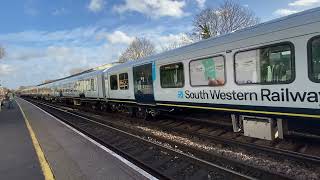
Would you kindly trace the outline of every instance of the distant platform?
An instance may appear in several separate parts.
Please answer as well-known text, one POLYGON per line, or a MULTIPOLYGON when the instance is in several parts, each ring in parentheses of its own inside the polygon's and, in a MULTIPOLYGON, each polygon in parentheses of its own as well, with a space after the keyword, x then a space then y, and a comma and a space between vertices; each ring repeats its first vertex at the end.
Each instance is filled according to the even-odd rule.
POLYGON ((86 136, 33 105, 23 99, 17 98, 17 103, 14 104, 14 109, 3 109, 0 113, 0 153, 0 179, 43 179, 47 174, 51 172, 55 179, 106 179, 129 180, 134 179, 138 180, 143 179, 156 179, 143 170, 86 136), (43 169, 43 162, 39 161, 39 157, 25 122, 30 124, 36 138, 39 143, 49 169, 43 169), (19 104, 24 113, 27 120, 25 120, 18 106, 19 104))

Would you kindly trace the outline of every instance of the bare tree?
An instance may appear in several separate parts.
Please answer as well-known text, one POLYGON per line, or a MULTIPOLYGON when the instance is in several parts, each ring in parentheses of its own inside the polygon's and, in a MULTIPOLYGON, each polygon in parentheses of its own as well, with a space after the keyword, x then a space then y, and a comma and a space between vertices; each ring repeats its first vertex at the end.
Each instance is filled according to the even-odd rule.
POLYGON ((219 20, 218 14, 215 9, 211 9, 210 8, 203 10, 198 14, 196 16, 193 23, 194 29, 194 35, 198 35, 199 39, 206 39, 213 36, 217 36, 219 34, 218 30, 219 20))
POLYGON ((193 41, 188 35, 184 34, 185 35, 182 35, 177 39, 170 41, 170 43, 166 45, 161 46, 161 48, 163 52, 166 51, 178 48, 184 46, 185 46, 192 43, 193 41))
POLYGON ((5 54, 5 48, 0 45, 0 59, 1 59, 5 56, 6 52, 5 54))
POLYGON ((145 38, 135 38, 135 39, 124 52, 120 55, 119 60, 120 63, 123 63, 129 61, 136 60, 155 54, 156 50, 155 49, 155 45, 149 40, 145 38))
POLYGON ((258 24, 260 20, 255 15, 250 9, 238 3, 233 0, 224 0, 222 4, 216 9, 210 8, 206 9, 202 11, 197 15, 196 15, 193 23, 194 29, 194 35, 201 39, 207 39, 207 38, 225 34, 238 30, 258 24))

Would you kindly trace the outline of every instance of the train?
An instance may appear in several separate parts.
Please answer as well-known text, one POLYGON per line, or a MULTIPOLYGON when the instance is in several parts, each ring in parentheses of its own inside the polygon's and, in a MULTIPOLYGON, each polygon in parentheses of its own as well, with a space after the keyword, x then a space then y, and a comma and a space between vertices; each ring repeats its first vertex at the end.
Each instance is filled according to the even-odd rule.
POLYGON ((102 70, 96 70, 60 79, 53 82, 39 85, 22 91, 22 95, 42 98, 50 101, 63 100, 76 105, 88 105, 102 110, 109 109, 113 111, 124 111, 144 119, 155 117, 162 112, 200 111, 206 113, 224 113, 229 115, 235 132, 242 132, 247 136, 268 139, 283 138, 287 131, 287 122, 291 119, 301 119, 301 121, 316 121, 320 119, 320 7, 308 10, 237 31, 229 34, 207 39, 182 47, 138 60, 116 65, 102 70))

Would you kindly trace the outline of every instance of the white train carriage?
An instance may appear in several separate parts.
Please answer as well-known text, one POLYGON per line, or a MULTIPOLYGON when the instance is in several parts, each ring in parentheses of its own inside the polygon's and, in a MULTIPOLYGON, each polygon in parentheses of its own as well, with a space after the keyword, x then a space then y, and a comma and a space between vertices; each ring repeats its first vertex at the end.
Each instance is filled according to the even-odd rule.
POLYGON ((60 81, 58 81, 58 92, 60 92, 60 97, 62 98, 66 98, 66 99, 70 98, 79 97, 79 91, 77 91, 76 86, 76 77, 68 77, 70 78, 66 78, 60 81))
POLYGON ((101 70, 94 71, 82 73, 57 80, 51 83, 45 84, 45 86, 49 87, 52 91, 51 97, 58 100, 76 104, 79 105, 85 101, 105 101, 105 95, 103 79, 103 71, 101 70))
POLYGON ((124 64, 115 66, 105 71, 105 84, 106 96, 108 104, 112 110, 117 110, 121 111, 125 110, 129 110, 130 113, 133 113, 133 109, 136 105, 140 105, 139 110, 144 113, 146 112, 144 105, 150 106, 154 102, 153 91, 153 83, 151 65, 150 66, 151 61, 142 61, 140 62, 131 62, 124 64))
POLYGON ((60 95, 59 91, 58 90, 58 82, 52 82, 48 84, 48 88, 52 89, 51 90, 49 95, 51 98, 51 100, 53 100, 57 99, 60 95))
POLYGON ((145 117, 149 114, 154 115, 163 110, 174 112, 178 110, 200 110, 210 113, 222 112, 231 115, 234 131, 243 130, 245 135, 266 139, 282 138, 285 132, 287 119, 299 119, 307 121, 320 120, 320 7, 295 14, 226 35, 201 41, 196 43, 137 61, 121 64, 108 69, 84 73, 54 82, 54 94, 59 93, 59 98, 68 97, 78 104, 83 101, 102 102, 131 110, 136 110, 138 116, 145 117))
POLYGON ((76 78, 76 88, 75 88, 79 93, 80 91, 79 97, 83 99, 85 98, 86 99, 98 100, 102 101, 105 100, 105 96, 104 85, 103 80, 104 82, 103 70, 99 70, 95 71, 83 74, 76 78))
MULTIPOLYGON (((212 38, 184 47, 147 58, 144 60, 132 63, 132 62, 113 68, 115 74, 117 69, 128 69, 128 73, 132 67, 133 83, 129 80, 128 84, 134 84, 126 100, 120 89, 110 90, 109 94, 113 101, 135 103, 139 105, 148 105, 146 112, 165 108, 170 109, 201 109, 211 111, 220 111, 232 114, 235 132, 239 129, 239 122, 245 122, 250 129, 245 133, 264 138, 271 139, 278 135, 282 137, 283 133, 281 128, 284 124, 281 118, 305 118, 320 120, 320 30, 320 7, 272 21, 216 38, 212 38), (259 122, 266 123, 269 128, 269 135, 256 133, 260 126, 259 122), (278 132, 272 127, 278 127, 278 132), (131 97, 134 92, 134 101, 131 97), (275 122, 273 118, 278 118, 275 122), (258 124, 255 128, 254 124, 258 124)), ((110 87, 119 82, 109 80, 110 87)))
MULTIPOLYGON (((139 66, 140 64, 136 62, 130 62, 132 63, 128 63, 120 65, 115 66, 107 70, 105 70, 105 74, 104 74, 106 81, 105 80, 106 91, 107 97, 109 102, 124 102, 123 100, 130 103, 133 101, 135 102, 140 100, 138 99, 137 94, 141 93, 138 91, 143 91, 147 85, 147 84, 143 82, 148 80, 146 79, 142 79, 145 77, 138 77, 138 73, 136 67, 132 67, 135 66, 139 66), (117 101, 120 100, 122 101, 117 101)), ((145 72, 141 73, 145 73, 147 72, 145 68, 139 68, 145 72)), ((149 79, 149 82, 152 83, 152 79, 149 79)), ((146 62, 141 63, 145 65, 146 62)), ((151 89, 149 86, 149 90, 151 89)), ((146 94, 146 92, 143 93, 146 94)))
POLYGON ((37 86, 38 90, 38 98, 41 98, 47 100, 51 100, 52 98, 53 90, 50 86, 50 84, 42 84, 37 86))
POLYGON ((22 90, 21 92, 21 96, 30 97, 34 97, 34 99, 37 95, 38 97, 38 87, 36 86, 31 86, 33 87, 29 87, 27 88, 22 90))
MULTIPOLYGON (((310 57, 318 53, 308 53, 311 49, 318 50, 320 31, 320 8, 311 10, 286 17, 227 35, 210 39, 158 55, 150 57, 143 61, 133 62, 109 69, 110 73, 117 69, 133 69, 133 80, 134 87, 135 101, 139 103, 152 104, 174 107, 185 107, 174 103, 186 104, 192 108, 206 108, 213 105, 222 107, 208 108, 214 110, 220 110, 234 112, 245 112, 240 109, 245 109, 254 114, 279 115, 302 117, 319 118, 319 77, 319 57, 310 57)), ((119 88, 115 93, 110 90, 111 98, 124 99, 119 88)), ((131 94, 128 99, 133 99, 131 94)), ((114 85, 110 80, 110 86, 114 85)))

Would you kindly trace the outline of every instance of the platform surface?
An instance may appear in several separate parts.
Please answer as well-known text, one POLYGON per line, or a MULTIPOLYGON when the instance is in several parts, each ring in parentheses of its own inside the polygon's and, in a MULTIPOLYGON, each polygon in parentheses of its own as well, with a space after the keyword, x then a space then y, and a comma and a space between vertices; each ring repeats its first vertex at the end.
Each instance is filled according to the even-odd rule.
POLYGON ((146 179, 141 173, 133 169, 126 164, 105 151, 100 147, 99 147, 55 119, 31 104, 22 99, 17 98, 17 100, 24 112, 29 122, 35 133, 43 151, 56 179, 75 179, 79 180, 84 179, 113 179, 117 180, 146 179))
POLYGON ((39 161, 28 130, 23 117, 21 113, 19 108, 15 102, 13 109, 8 109, 4 107, 0 112, 0 179, 8 179, 12 180, 19 179, 35 179, 40 180, 44 178, 39 161))

